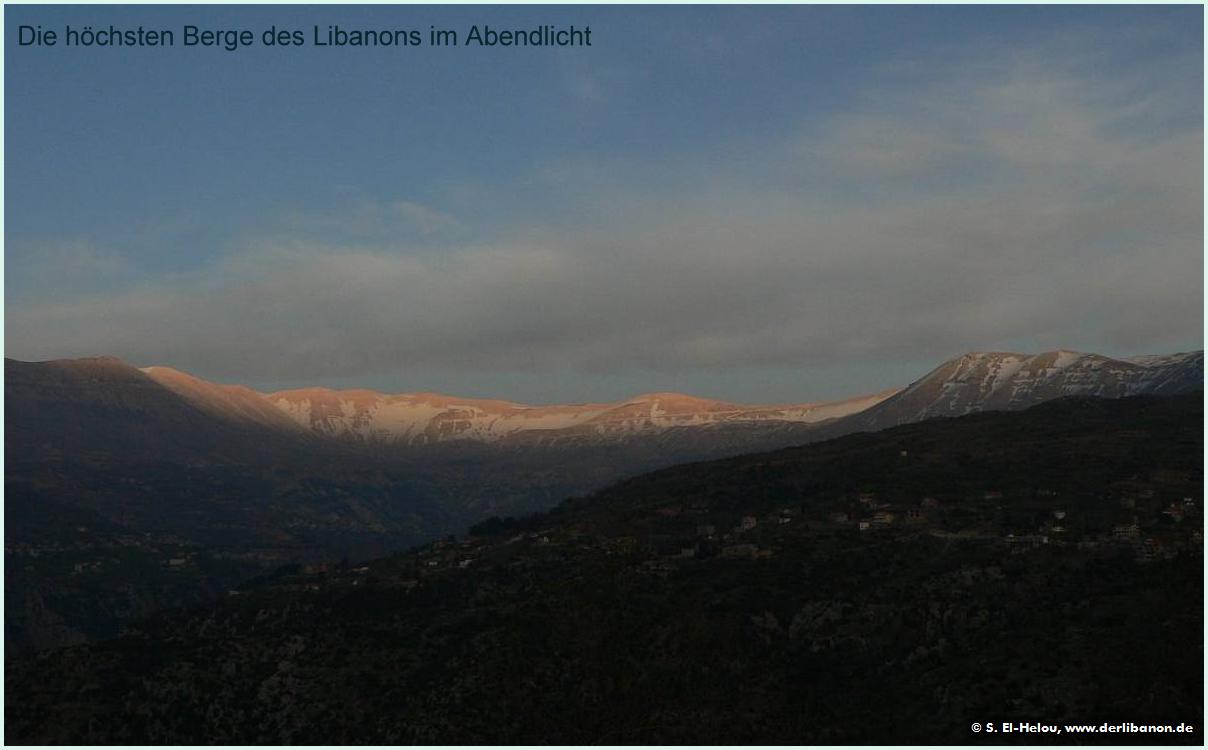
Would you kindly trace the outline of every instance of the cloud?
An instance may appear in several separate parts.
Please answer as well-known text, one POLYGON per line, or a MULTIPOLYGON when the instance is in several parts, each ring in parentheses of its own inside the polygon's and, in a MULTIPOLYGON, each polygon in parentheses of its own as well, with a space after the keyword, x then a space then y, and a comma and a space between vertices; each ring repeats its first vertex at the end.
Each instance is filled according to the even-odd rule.
POLYGON ((44 240, 26 244, 16 249, 10 244, 6 254, 7 265, 6 293, 19 299, 83 293, 115 280, 129 277, 133 270, 129 261, 118 252, 97 246, 94 242, 80 237, 60 240, 44 240))
POLYGON ((375 242, 414 243, 438 241, 444 242, 466 236, 469 228, 452 214, 421 201, 406 199, 381 199, 364 195, 354 188, 341 189, 346 195, 342 204, 322 212, 291 211, 272 223, 264 234, 272 237, 279 245, 291 243, 300 238, 321 239, 334 245, 350 242, 375 242))
POLYGON ((424 235, 430 235, 449 230, 458 230, 463 228, 460 222, 448 214, 425 205, 410 201, 397 201, 390 207, 406 221, 413 225, 424 235))
POLYGON ((652 168, 609 164, 609 185, 586 185, 572 200, 584 222, 559 222, 535 208, 529 227, 496 232, 489 241, 464 241, 465 224, 434 206, 408 201, 373 201, 343 215, 308 217, 323 233, 273 233, 248 241, 203 273, 127 286, 116 291, 8 308, 8 353, 28 359, 108 352, 142 363, 168 363, 217 377, 315 381, 417 370, 451 372, 714 372, 737 368, 823 367, 835 363, 915 360, 1022 343, 1033 349, 1066 347, 1129 353, 1183 347, 1202 338, 1202 123, 1188 112, 1179 79, 1096 71, 1083 60, 1033 52, 979 58, 977 65, 914 68, 910 85, 870 90, 850 108, 764 146, 760 158, 714 159, 706 187, 652 187, 640 177, 652 168), (433 252, 420 243, 437 234, 464 238, 433 252))

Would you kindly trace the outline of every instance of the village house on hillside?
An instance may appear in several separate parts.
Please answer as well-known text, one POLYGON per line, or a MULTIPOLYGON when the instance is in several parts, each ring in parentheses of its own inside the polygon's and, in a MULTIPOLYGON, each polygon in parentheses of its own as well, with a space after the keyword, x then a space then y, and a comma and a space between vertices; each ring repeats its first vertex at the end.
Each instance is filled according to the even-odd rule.
POLYGON ((1166 509, 1162 511, 1162 515, 1166 516, 1177 523, 1181 523, 1184 518, 1184 510, 1182 504, 1176 503, 1172 503, 1166 509))
POLYGON ((1115 538, 1126 540, 1136 539, 1139 535, 1139 528, 1135 520, 1127 524, 1122 524, 1115 526, 1112 533, 1115 538))
POLYGON ((1013 552, 1017 552, 1032 549, 1048 544, 1049 540, 1047 536, 1036 534, 1019 535, 1009 534, 1004 540, 1013 552))
POLYGON ((753 557, 758 550, 758 546, 754 544, 739 544, 724 547, 720 552, 720 556, 724 558, 730 558, 753 557))

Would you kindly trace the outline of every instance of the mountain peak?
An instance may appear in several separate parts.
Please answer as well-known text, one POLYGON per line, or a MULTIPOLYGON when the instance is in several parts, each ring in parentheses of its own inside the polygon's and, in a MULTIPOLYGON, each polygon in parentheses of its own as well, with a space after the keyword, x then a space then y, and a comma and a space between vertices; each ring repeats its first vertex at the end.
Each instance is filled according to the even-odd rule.
POLYGON ((25 361, 9 358, 5 359, 6 373, 21 373, 32 378, 43 380, 70 381, 77 380, 101 383, 118 381, 123 382, 132 382, 147 381, 145 374, 117 357, 109 356, 98 356, 40 361, 25 361))
POLYGON ((861 414, 858 419, 866 428, 874 430, 934 417, 948 417, 989 410, 1018 410, 1047 400, 1069 396, 1116 398, 1147 393, 1170 394, 1187 392, 1203 386, 1203 364, 1202 351, 1178 355, 1139 357, 1122 360, 1091 353, 1061 349, 1034 354, 989 351, 966 353, 945 362, 900 392, 861 414))
POLYGON ((1108 358, 1100 355, 1064 349, 1058 349, 1034 353, 1026 353, 1000 350, 970 351, 952 358, 948 362, 956 361, 965 359, 970 360, 990 360, 1013 359, 1035 360, 1054 359, 1072 360, 1084 357, 1108 358))
POLYGON ((726 409, 736 409, 743 408, 736 404, 674 392, 650 392, 639 394, 625 401, 629 403, 657 403, 665 408, 682 409, 705 409, 709 410, 726 409))

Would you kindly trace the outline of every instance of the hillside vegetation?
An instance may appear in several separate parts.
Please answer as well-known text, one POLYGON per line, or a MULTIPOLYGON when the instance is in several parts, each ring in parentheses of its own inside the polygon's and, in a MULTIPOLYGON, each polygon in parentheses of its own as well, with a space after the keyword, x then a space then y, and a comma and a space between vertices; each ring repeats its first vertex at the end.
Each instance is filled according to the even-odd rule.
MULTIPOLYGON (((1023 411, 944 419, 793 449, 671 468, 621 483, 538 516, 487 521, 471 533, 362 565, 290 567, 231 593, 220 604, 163 614, 108 642, 65 649, 6 665, 6 741, 12 743, 655 743, 969 743, 991 739, 970 733, 971 722, 1193 724, 1195 734, 1126 736, 1126 741, 1202 743, 1202 395, 1117 400, 1067 399, 1023 411)), ((1090 741, 1096 737, 1045 736, 1044 741, 1090 741)), ((1038 741, 1037 735, 1012 735, 992 741, 1038 741)))

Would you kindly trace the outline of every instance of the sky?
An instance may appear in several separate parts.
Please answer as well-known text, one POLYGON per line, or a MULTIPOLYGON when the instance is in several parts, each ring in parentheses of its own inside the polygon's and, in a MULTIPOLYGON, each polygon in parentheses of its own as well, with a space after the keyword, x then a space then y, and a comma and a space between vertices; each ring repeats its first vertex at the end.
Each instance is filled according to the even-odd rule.
POLYGON ((905 384, 963 351, 1072 349, 1121 356, 1203 348, 1203 8, 1196 6, 833 7, 7 6, 5 18, 5 354, 25 361, 112 354, 138 366, 169 365, 206 378, 269 390, 307 385, 453 393, 537 403, 610 400, 643 392, 675 391, 745 403, 805 402, 862 394, 905 384), (590 25, 592 46, 569 48, 187 48, 179 45, 184 24, 214 29, 399 29, 590 25), (21 47, 16 40, 19 25, 174 29, 179 46, 169 48, 21 47))

